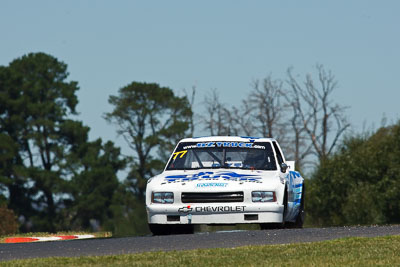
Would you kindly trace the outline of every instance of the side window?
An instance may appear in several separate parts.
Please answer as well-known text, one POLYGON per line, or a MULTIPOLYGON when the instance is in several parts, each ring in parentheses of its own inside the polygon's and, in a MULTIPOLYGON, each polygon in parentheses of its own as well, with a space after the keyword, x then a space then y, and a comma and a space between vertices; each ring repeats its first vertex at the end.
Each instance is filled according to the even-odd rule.
POLYGON ((280 150, 279 147, 278 147, 276 142, 274 140, 273 144, 277 157, 278 163, 280 167, 283 162, 283 158, 280 150))

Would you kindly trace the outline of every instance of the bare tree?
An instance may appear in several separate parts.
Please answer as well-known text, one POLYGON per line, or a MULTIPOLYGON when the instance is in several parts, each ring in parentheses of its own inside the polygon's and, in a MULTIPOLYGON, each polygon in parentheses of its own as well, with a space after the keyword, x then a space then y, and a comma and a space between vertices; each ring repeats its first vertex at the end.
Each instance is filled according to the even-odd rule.
POLYGON ((201 116, 203 124, 205 125, 205 130, 209 131, 210 135, 230 135, 230 130, 226 118, 226 109, 222 103, 220 102, 218 93, 216 89, 212 89, 210 94, 205 96, 204 103, 206 109, 205 113, 201 116))
MULTIPOLYGON (((316 67, 318 74, 318 84, 315 83, 310 74, 306 75, 306 80, 302 86, 292 74, 292 70, 290 67, 287 72, 288 76, 288 84, 291 90, 291 99, 290 103, 295 113, 295 121, 293 122, 300 135, 304 131, 308 137, 312 145, 313 150, 320 162, 327 158, 332 152, 341 136, 350 125, 344 115, 345 107, 331 101, 331 94, 337 87, 337 82, 331 71, 326 72, 322 65, 318 64, 316 67)), ((300 154, 296 155, 301 158, 300 154)))
POLYGON ((247 136, 251 136, 255 133, 255 129, 254 125, 252 111, 253 113, 253 108, 250 101, 244 99, 241 106, 237 108, 237 107, 224 108, 224 112, 229 129, 229 133, 238 136, 243 135, 247 136))
POLYGON ((298 170, 306 168, 316 161, 311 156, 316 156, 320 162, 331 155, 339 139, 350 126, 344 114, 346 108, 332 101, 332 94, 337 87, 337 82, 333 74, 329 71, 325 71, 322 65, 316 65, 318 77, 316 83, 310 74, 306 75, 304 83, 298 82, 298 78, 293 76, 291 67, 287 72, 288 77, 287 82, 288 88, 284 88, 284 83, 280 80, 274 80, 270 75, 262 80, 255 80, 252 85, 252 89, 250 93, 250 98, 242 101, 242 105, 238 107, 229 107, 221 103, 217 91, 213 90, 205 99, 206 112, 202 115, 202 122, 211 135, 259 135, 265 137, 272 137, 278 139, 289 158, 295 159, 298 170))
POLYGON ((253 106, 253 114, 256 130, 261 136, 272 137, 280 141, 282 148, 289 157, 296 161, 297 169, 301 168, 306 163, 305 159, 311 152, 312 147, 306 139, 304 128, 299 117, 298 111, 288 93, 284 88, 282 80, 275 80, 269 75, 261 81, 257 80, 253 84, 253 89, 251 93, 251 102, 253 106))
POLYGON ((296 162, 297 169, 301 170, 314 162, 306 160, 312 153, 313 146, 312 143, 308 141, 308 138, 299 113, 296 102, 289 96, 292 94, 284 94, 286 100, 286 104, 290 109, 288 120, 288 130, 289 134, 288 138, 288 142, 281 144, 285 150, 288 155, 296 162))
POLYGON ((209 131, 210 135, 234 135, 238 136, 242 135, 251 136, 254 132, 254 126, 252 120, 252 107, 249 100, 242 100, 242 105, 238 107, 234 106, 232 107, 227 105, 220 102, 218 92, 216 89, 213 89, 210 94, 205 97, 204 104, 206 108, 205 112, 202 116, 202 122, 205 126, 205 130, 209 131))
POLYGON ((186 90, 187 89, 184 89, 184 93, 187 99, 188 99, 189 105, 192 111, 192 113, 189 119, 189 133, 192 138, 194 136, 195 126, 195 118, 194 109, 196 90, 196 86, 192 86, 191 91, 189 94, 186 90))
POLYGON ((285 111, 285 105, 282 101, 283 90, 282 89, 282 82, 278 80, 273 80, 270 75, 268 76, 261 81, 255 80, 252 85, 253 89, 251 92, 251 102, 253 106, 253 111, 256 131, 263 137, 271 137, 280 139, 284 139, 285 133, 285 126, 282 122, 285 111))

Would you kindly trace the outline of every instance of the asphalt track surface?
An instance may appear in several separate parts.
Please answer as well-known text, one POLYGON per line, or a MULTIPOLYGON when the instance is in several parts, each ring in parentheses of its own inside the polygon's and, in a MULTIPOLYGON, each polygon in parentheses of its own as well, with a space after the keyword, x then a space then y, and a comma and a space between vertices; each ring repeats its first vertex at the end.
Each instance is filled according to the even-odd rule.
POLYGON ((0 244, 0 261, 29 258, 61 256, 59 257, 70 257, 94 255, 107 255, 126 254, 155 251, 188 250, 195 249, 218 248, 230 248, 251 245, 266 245, 322 241, 348 237, 371 237, 391 235, 400 235, 400 225, 386 226, 350 227, 315 228, 242 231, 200 233, 189 235, 151 236, 78 240, 46 242, 10 244, 0 244))

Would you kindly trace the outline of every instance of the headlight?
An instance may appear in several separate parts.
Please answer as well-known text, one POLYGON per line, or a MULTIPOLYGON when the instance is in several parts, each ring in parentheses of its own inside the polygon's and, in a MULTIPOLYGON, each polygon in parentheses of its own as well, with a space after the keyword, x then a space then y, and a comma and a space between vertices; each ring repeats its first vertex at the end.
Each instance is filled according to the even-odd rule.
POLYGON ((276 197, 275 192, 265 191, 253 191, 252 194, 252 201, 255 202, 276 202, 276 197))
POLYGON ((174 194, 171 192, 152 192, 152 203, 173 204, 171 203, 174 203, 174 194))

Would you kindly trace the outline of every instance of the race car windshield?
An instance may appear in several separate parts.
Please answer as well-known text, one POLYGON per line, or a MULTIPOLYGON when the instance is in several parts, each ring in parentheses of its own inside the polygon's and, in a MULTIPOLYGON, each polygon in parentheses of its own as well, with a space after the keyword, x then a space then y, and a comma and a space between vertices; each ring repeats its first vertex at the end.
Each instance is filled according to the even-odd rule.
POLYGON ((261 170, 277 170, 275 159, 271 144, 268 142, 255 142, 251 143, 239 142, 203 142, 199 143, 193 142, 185 142, 179 144, 175 150, 167 166, 166 170, 182 170, 199 169, 222 168, 227 168, 261 170))

